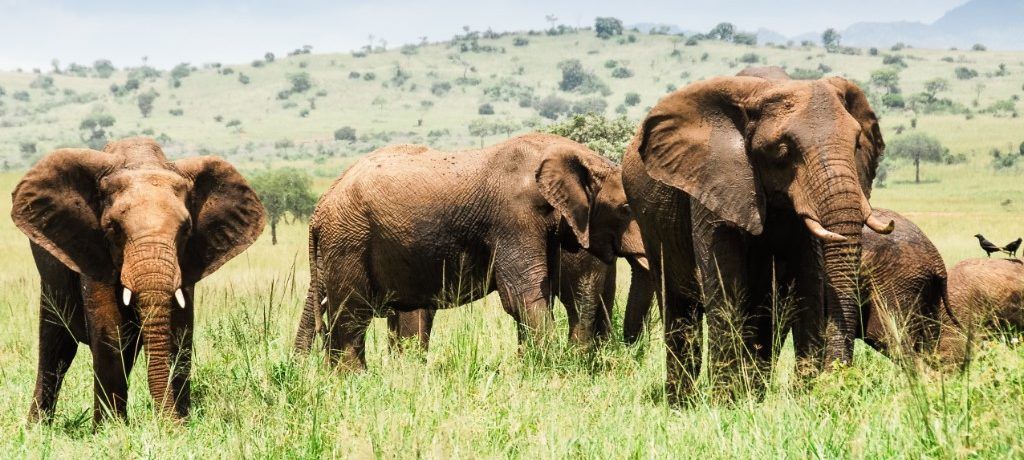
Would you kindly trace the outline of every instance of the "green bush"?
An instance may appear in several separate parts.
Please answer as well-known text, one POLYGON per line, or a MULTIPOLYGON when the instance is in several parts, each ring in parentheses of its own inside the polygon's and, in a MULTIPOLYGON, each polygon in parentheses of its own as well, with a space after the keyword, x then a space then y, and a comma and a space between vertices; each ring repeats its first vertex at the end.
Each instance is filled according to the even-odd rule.
POLYGON ((545 127, 541 131, 563 136, 585 145, 589 148, 616 162, 620 161, 625 150, 636 131, 636 125, 625 117, 610 119, 598 114, 591 113, 589 114, 578 114, 559 122, 554 123, 545 127))
POLYGON ((439 97, 446 95, 450 91, 452 87, 451 83, 444 81, 440 82, 436 82, 431 85, 431 93, 439 97))
POLYGON ((478 114, 483 115, 491 115, 495 114, 493 106, 489 103, 484 103, 478 107, 478 114))
POLYGON ((527 38, 521 37, 515 37, 513 40, 513 46, 520 47, 526 46, 529 44, 529 40, 527 38))
POLYGON ((822 78, 824 74, 821 70, 815 69, 796 68, 788 72, 791 78, 798 80, 814 80, 822 78))
POLYGON ((570 111, 570 102, 553 94, 536 101, 534 107, 540 116, 554 120, 570 111))
POLYGON ((639 94, 635 92, 630 92, 625 95, 624 104, 631 107, 639 104, 641 99, 639 94))
POLYGON ((976 70, 961 66, 954 70, 956 78, 960 80, 968 80, 974 78, 978 76, 978 72, 976 70))
POLYGON ((577 59, 572 59, 559 62, 557 66, 562 73, 562 78, 558 85, 560 89, 567 92, 576 91, 582 94, 588 94, 599 91, 603 93, 607 90, 607 86, 591 72, 584 69, 581 62, 577 59))
POLYGON ((614 78, 619 78, 619 79, 632 77, 635 74, 630 69, 623 67, 617 67, 612 71, 611 76, 614 78))
POLYGON ((760 62, 760 57, 756 53, 750 52, 742 55, 739 59, 740 62, 751 64, 760 62))
POLYGON ((603 98, 595 97, 590 97, 576 101, 570 106, 570 114, 581 114, 592 113, 603 114, 607 108, 607 103, 603 98))
POLYGON ((594 28, 597 36, 602 39, 607 39, 613 36, 623 34, 623 25, 620 19, 612 17, 597 17, 595 20, 595 24, 594 28))
POLYGON ((357 140, 355 127, 348 126, 344 126, 334 131, 334 139, 338 141, 345 141, 354 142, 357 140))

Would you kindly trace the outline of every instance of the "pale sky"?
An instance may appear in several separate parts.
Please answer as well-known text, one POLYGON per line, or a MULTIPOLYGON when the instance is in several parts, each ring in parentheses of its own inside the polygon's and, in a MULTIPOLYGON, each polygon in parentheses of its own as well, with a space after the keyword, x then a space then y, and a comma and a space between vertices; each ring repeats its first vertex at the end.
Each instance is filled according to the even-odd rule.
POLYGON ((166 68, 183 61, 198 64, 206 62, 244 63, 263 56, 268 50, 280 55, 307 44, 314 46, 314 52, 346 52, 366 44, 370 35, 387 40, 389 48, 428 37, 432 41, 448 39, 467 24, 476 30, 521 30, 546 28, 545 15, 555 15, 563 25, 591 25, 595 16, 615 16, 627 24, 648 22, 671 24, 690 30, 707 30, 723 20, 734 23, 739 29, 753 31, 763 26, 789 36, 834 27, 840 30, 858 21, 918 21, 928 23, 967 0, 776 0, 771 2, 754 0, 710 1, 597 0, 562 2, 534 0, 339 0, 292 0, 288 1, 194 0, 159 1, 133 0, 0 0, 0 68, 49 68, 52 59, 59 59, 63 67, 72 62, 88 64, 99 58, 111 59, 117 66, 138 65, 146 55, 151 65, 166 68))

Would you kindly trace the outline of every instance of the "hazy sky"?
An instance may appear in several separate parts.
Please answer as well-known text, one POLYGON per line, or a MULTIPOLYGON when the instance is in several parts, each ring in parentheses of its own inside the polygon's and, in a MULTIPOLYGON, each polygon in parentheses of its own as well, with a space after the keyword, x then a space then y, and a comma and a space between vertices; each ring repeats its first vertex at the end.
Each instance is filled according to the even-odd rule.
POLYGON ((153 65, 168 67, 182 61, 239 63, 252 61, 270 50, 279 55, 308 43, 317 52, 348 51, 366 44, 370 35, 388 40, 388 47, 418 41, 422 35, 432 40, 448 39, 466 24, 475 29, 514 30, 546 28, 545 15, 553 14, 568 25, 591 25, 595 16, 616 16, 626 24, 644 22, 668 23, 692 30, 708 30, 717 22, 728 21, 747 31, 765 27, 789 35, 835 27, 841 30, 854 22, 901 20, 931 22, 964 0, 773 0, 696 1, 600 0, 562 2, 534 0, 338 0, 245 1, 237 0, 177 0, 173 1, 117 0, 0 0, 0 68, 47 68, 55 57, 64 65, 70 62, 89 63, 105 57, 119 66, 139 64, 145 55, 153 65))

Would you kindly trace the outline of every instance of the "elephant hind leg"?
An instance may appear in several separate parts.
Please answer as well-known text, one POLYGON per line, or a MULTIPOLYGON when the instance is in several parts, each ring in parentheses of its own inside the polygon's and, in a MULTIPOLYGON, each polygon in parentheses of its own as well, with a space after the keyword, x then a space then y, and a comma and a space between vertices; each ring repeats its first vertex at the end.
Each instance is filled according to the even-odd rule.
MULTIPOLYGON (((365 353, 365 334, 374 315, 374 299, 368 276, 361 263, 346 263, 342 262, 333 266, 346 267, 342 270, 334 272, 327 281, 327 301, 326 305, 328 337, 326 341, 328 350, 327 359, 330 365, 350 370, 362 370, 366 368, 365 353)), ((348 258, 354 261, 359 259, 358 256, 348 258)))
POLYGON ((416 338, 423 351, 427 351, 429 347, 429 341, 436 310, 424 308, 411 311, 394 311, 389 314, 387 320, 389 331, 389 343, 393 351, 403 351, 402 344, 407 339, 416 338))

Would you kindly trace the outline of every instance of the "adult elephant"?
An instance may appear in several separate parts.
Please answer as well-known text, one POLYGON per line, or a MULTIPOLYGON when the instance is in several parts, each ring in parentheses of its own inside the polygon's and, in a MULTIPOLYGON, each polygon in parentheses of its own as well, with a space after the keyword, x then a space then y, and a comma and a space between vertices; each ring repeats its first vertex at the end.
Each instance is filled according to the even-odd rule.
POLYGON ((775 285, 799 299, 792 322, 798 360, 817 368, 826 362, 850 363, 859 314, 857 275, 861 252, 861 230, 865 223, 878 233, 892 232, 892 225, 872 216, 868 199, 875 170, 884 147, 877 120, 862 91, 855 84, 837 77, 813 81, 791 81, 742 76, 717 78, 689 85, 663 98, 647 116, 627 150, 623 165, 623 185, 639 224, 662 308, 667 352, 667 390, 671 398, 687 393, 700 370, 700 323, 707 311, 712 355, 727 371, 751 357, 759 367, 769 362, 779 338, 781 317, 772 311, 771 294, 775 285), (834 287, 827 312, 822 310, 825 281, 834 287))
POLYGON ((12 219, 29 238, 41 280, 39 365, 29 419, 52 418, 62 380, 76 353, 78 341, 90 345, 95 378, 94 420, 99 422, 107 411, 118 417, 125 417, 129 375, 141 344, 147 353, 149 390, 158 410, 179 417, 187 416, 190 406, 190 367, 192 347, 195 284, 252 244, 261 232, 266 216, 262 205, 243 177, 225 160, 214 157, 197 157, 168 162, 156 141, 139 138, 109 143, 102 152, 89 149, 61 149, 49 154, 29 170, 13 192, 12 219))
MULTIPOLYGON (((559 299, 566 309, 569 328, 569 342, 581 346, 588 346, 593 342, 607 339, 611 331, 611 317, 615 299, 617 274, 615 263, 608 264, 586 251, 571 252, 563 249, 559 251, 558 264, 548 268, 551 294, 559 299)), ((411 311, 394 311, 387 314, 390 343, 393 348, 410 339, 417 341, 422 349, 427 350, 436 313, 435 309, 421 308, 411 311)), ((647 310, 642 304, 649 305, 653 299, 653 289, 649 281, 649 272, 643 259, 631 255, 627 260, 631 266, 632 274, 627 311, 647 310)), ((309 313, 303 312, 296 336, 295 350, 299 353, 309 353, 315 332, 323 332, 322 315, 317 303, 308 299, 303 309, 312 309, 309 313)))
POLYGON ((959 325, 944 325, 941 337, 940 352, 947 362, 953 363, 962 361, 968 352, 967 338, 971 336, 984 336, 992 332, 1018 334, 1024 330, 1024 262, 1017 258, 1003 259, 977 258, 961 261, 949 271, 948 297, 952 313, 960 321, 959 325))
MULTIPOLYGON (((326 303, 329 361, 355 370, 365 368, 364 344, 366 327, 373 316, 385 314, 389 310, 410 311, 422 308, 437 309, 460 305, 497 289, 504 309, 516 320, 520 340, 545 338, 550 325, 550 270, 561 250, 584 250, 610 265, 618 256, 643 258, 642 244, 623 191, 619 167, 579 144, 555 135, 529 134, 477 151, 443 152, 416 145, 400 145, 383 148, 357 162, 324 193, 310 220, 311 284, 307 303, 326 303)), ((314 313, 316 308, 305 308, 304 315, 314 313)))

